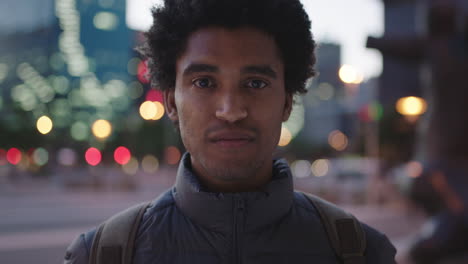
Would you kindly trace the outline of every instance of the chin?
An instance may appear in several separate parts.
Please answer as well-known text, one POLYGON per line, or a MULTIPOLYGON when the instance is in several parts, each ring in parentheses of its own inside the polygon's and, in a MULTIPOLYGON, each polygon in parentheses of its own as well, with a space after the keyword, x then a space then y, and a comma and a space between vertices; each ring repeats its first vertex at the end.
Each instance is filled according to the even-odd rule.
POLYGON ((255 176, 260 168, 262 167, 263 161, 258 160, 246 159, 245 156, 241 159, 230 159, 226 160, 222 159, 214 159, 208 160, 204 162, 203 166, 206 172, 210 175, 221 180, 228 181, 234 181, 243 179, 247 179, 255 176))

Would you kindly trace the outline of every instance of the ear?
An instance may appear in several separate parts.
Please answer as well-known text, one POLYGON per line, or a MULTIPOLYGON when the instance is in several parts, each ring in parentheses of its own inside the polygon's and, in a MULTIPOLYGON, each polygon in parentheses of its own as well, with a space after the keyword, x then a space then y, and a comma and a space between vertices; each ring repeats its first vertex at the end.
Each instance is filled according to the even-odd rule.
POLYGON ((178 114, 177 107, 175 101, 175 88, 170 88, 168 89, 163 91, 164 103, 165 109, 168 116, 173 122, 177 122, 178 120, 178 114))
POLYGON ((288 120, 292 110, 293 99, 293 95, 288 93, 286 95, 284 107, 283 112, 283 119, 282 117, 283 122, 287 121, 288 120))

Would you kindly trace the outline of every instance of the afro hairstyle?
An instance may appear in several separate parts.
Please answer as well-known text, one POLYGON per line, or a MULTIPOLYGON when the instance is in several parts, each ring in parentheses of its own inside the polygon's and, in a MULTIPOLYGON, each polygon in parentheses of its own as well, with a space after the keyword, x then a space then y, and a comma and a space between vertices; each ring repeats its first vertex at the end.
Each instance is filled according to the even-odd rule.
POLYGON ((176 61, 184 53, 189 38, 192 33, 203 27, 216 26, 232 29, 243 27, 252 27, 271 35, 279 48, 281 57, 285 66, 285 87, 287 94, 307 93, 305 85, 307 79, 315 75, 314 67, 316 60, 314 52, 316 45, 310 30, 311 23, 300 1, 296 0, 164 0, 164 5, 153 7, 152 12, 154 21, 149 31, 145 33, 146 41, 138 50, 148 59, 149 74, 152 86, 162 90, 174 89, 176 76, 176 61))

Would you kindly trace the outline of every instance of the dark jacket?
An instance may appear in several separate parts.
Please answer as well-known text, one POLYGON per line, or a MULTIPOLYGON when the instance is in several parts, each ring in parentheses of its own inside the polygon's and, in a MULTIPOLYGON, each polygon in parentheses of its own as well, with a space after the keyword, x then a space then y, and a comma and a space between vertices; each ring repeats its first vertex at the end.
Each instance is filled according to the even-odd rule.
MULTIPOLYGON (((203 190, 192 171, 189 155, 185 155, 179 168, 175 186, 155 200, 146 211, 138 230, 134 260, 135 264, 152 263, 156 264, 209 263, 253 263, 257 264, 292 263, 298 264, 307 263, 339 263, 330 245, 316 209, 302 194, 293 191, 292 175, 286 162, 279 160, 274 162, 274 173, 271 181, 262 191, 241 193, 211 193, 203 190)), ((394 258, 396 251, 386 236, 364 224, 367 241, 366 259, 368 264, 385 264, 395 263, 394 258)), ((83 264, 87 263, 95 230, 78 236, 68 249, 65 264, 83 264)))

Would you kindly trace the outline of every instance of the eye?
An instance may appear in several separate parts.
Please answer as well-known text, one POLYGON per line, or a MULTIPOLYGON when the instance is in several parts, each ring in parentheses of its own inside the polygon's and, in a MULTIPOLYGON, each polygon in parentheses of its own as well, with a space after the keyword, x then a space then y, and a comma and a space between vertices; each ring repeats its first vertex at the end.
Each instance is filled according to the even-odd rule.
POLYGON ((256 79, 251 80, 247 81, 246 86, 250 88, 257 89, 261 89, 268 85, 268 83, 262 80, 256 79))
POLYGON ((198 78, 193 81, 192 84, 200 88, 209 88, 213 86, 214 85, 211 79, 207 78, 198 78))

